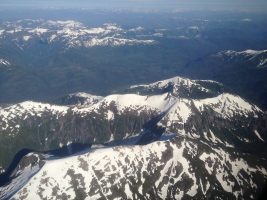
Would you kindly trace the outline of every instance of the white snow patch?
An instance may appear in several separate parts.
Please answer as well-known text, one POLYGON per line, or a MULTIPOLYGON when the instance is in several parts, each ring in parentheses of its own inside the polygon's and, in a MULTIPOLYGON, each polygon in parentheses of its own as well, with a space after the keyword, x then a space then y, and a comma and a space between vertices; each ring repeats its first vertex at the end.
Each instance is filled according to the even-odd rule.
POLYGON ((257 67, 260 68, 266 67, 267 65, 267 59, 261 59, 260 62, 257 67))
POLYGON ((241 20, 247 22, 253 21, 251 19, 247 18, 241 20))
POLYGON ((258 138, 264 142, 265 142, 256 129, 255 131, 254 129, 254 132, 257 136, 258 138))
POLYGON ((114 120, 114 113, 112 111, 108 110, 107 113, 107 120, 110 120, 108 121, 113 120, 114 120))
POLYGON ((58 36, 55 34, 53 34, 49 39, 50 43, 51 42, 58 36))
POLYGON ((264 167, 258 167, 257 165, 257 168, 260 172, 261 170, 261 173, 265 175, 266 176, 267 176, 267 172, 266 169, 262 168, 264 167))
POLYGON ((93 28, 89 29, 81 30, 84 31, 85 33, 92 34, 99 34, 105 32, 105 29, 101 28, 93 28))
POLYGON ((42 34, 48 31, 48 29, 44 28, 40 28, 38 27, 29 31, 27 31, 31 33, 42 34))
POLYGON ((218 53, 217 56, 222 56, 224 53, 230 57, 230 59, 236 58, 236 56, 241 56, 239 55, 243 56, 244 59, 248 59, 250 60, 254 58, 258 55, 267 51, 267 50, 253 50, 249 49, 244 51, 238 52, 231 50, 229 50, 221 52, 218 53))
POLYGON ((212 131, 209 129, 209 131, 211 135, 211 139, 215 144, 216 142, 216 138, 212 131))
POLYGON ((210 141, 208 137, 207 136, 207 132, 203 132, 204 138, 209 141, 210 141))
POLYGON ((228 147, 234 148, 234 145, 229 144, 227 141, 223 141, 225 142, 225 146, 228 147))
POLYGON ((190 29, 194 29, 195 30, 200 29, 196 26, 187 27, 190 29))
POLYGON ((28 41, 31 36, 23 36, 24 41, 28 41))
POLYGON ((0 59, 0 66, 2 64, 8 66, 10 65, 10 62, 6 61, 8 60, 0 59))

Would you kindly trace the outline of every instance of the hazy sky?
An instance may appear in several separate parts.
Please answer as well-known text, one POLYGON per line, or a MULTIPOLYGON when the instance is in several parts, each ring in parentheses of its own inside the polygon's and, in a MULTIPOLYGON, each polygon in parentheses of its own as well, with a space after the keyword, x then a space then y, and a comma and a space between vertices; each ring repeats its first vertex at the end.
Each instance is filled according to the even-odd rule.
POLYGON ((29 7, 83 7, 92 8, 96 7, 119 8, 123 7, 134 8, 157 8, 180 9, 235 9, 244 10, 242 9, 251 10, 256 10, 258 9, 263 11, 267 9, 267 0, 52 0, 0 0, 0 8, 11 7, 22 7, 20 6, 29 7))

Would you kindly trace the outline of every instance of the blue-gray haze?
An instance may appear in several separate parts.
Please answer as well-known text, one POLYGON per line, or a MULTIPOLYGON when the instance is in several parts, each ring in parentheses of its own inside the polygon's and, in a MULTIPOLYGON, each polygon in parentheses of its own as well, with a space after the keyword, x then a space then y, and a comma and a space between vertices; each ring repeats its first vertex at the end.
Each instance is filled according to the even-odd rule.
POLYGON ((95 8, 131 8, 154 9, 199 9, 204 10, 208 9, 219 10, 242 10, 261 11, 266 12, 267 4, 267 0, 204 0, 45 0, 0 0, 0 8, 13 7, 45 7, 66 8, 70 7, 95 8))

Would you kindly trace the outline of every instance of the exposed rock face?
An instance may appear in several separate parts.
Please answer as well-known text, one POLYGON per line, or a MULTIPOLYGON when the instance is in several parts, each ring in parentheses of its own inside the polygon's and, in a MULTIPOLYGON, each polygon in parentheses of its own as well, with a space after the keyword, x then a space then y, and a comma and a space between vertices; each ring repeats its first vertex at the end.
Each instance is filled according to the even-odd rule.
MULTIPOLYGON (((32 152, 21 158, 16 168, 14 169, 12 174, 10 174, 8 182, 3 186, 1 187, 0 192, 0 198, 3 199, 10 199, 10 198, 15 192, 29 181, 33 175, 37 173, 45 164, 45 158, 48 158, 48 156, 44 154, 40 153, 32 152)), ((27 199, 27 189, 23 189, 23 195, 19 198, 23 199, 27 199)))
POLYGON ((37 167, 41 168, 45 163, 43 160, 45 156, 40 153, 29 153, 21 159, 18 165, 11 175, 11 178, 15 177, 22 171, 26 168, 30 166, 32 170, 32 168, 37 167))

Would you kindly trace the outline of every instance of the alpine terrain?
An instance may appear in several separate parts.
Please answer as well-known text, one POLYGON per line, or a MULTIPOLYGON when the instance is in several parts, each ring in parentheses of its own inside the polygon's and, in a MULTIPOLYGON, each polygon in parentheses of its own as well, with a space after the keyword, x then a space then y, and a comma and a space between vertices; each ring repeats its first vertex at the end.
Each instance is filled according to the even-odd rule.
MULTIPOLYGON (((181 77, 176 77, 149 84, 132 86, 107 96, 97 96, 85 93, 77 93, 66 95, 54 100, 54 104, 29 101, 13 104, 3 105, 0 109, 0 153, 1 176, 0 199, 256 199, 260 197, 264 189, 267 179, 267 130, 267 119, 266 112, 241 97, 234 94, 230 88, 218 82, 210 80, 193 80, 181 77)), ((223 56, 229 60, 234 57, 227 57, 230 53, 234 55, 239 54, 232 52, 224 52, 223 56)), ((259 67, 265 67, 265 61, 260 61, 259 67)))
POLYGON ((267 109, 267 84, 266 80, 267 70, 267 37, 266 14, 256 13, 217 11, 179 11, 175 10, 163 11, 150 10, 146 11, 138 10, 109 10, 65 9, 61 10, 45 9, 17 11, 3 9, 0 15, 0 93, 0 104, 17 103, 28 100, 47 102, 50 98, 78 92, 82 92, 104 96, 124 87, 142 83, 149 83, 179 75, 192 79, 206 79, 218 81, 232 88, 234 93, 247 99, 262 108, 267 109))

